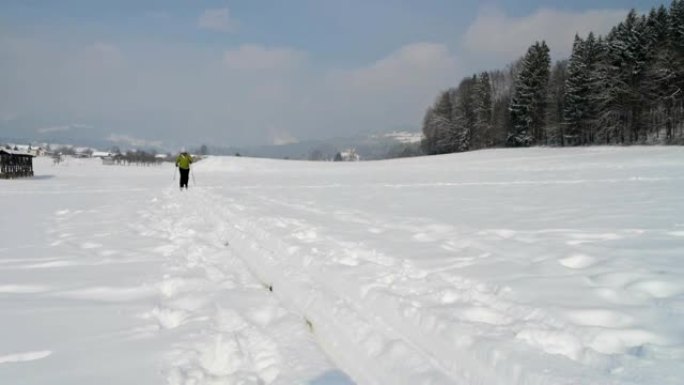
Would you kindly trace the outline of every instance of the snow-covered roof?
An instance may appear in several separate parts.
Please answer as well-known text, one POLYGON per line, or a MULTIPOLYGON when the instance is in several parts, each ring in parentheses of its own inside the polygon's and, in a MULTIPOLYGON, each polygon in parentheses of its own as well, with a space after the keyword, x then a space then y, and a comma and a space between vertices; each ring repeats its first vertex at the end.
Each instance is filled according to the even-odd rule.
POLYGON ((94 151, 92 154, 93 157, 107 157, 113 155, 109 152, 99 151, 94 151))
POLYGON ((33 157, 34 155, 28 152, 20 150, 9 150, 4 148, 0 148, 0 152, 2 152, 13 155, 25 156, 29 156, 33 157))
POLYGON ((406 144, 417 143, 421 142, 423 135, 422 133, 412 132, 393 132, 385 135, 385 136, 406 144))

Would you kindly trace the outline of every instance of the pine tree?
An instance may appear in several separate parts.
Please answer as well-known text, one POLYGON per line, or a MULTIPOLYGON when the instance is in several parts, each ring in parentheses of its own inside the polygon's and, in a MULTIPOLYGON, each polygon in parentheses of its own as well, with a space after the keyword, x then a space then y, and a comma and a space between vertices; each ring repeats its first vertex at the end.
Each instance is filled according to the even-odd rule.
POLYGON ((674 72, 672 84, 676 90, 669 96, 672 104, 672 124, 675 131, 678 127, 679 138, 684 137, 684 0, 676 0, 671 3, 669 14, 670 17, 669 30, 670 41, 672 42, 672 51, 674 72))
POLYGON ((550 60, 549 49, 545 42, 537 42, 529 48, 522 64, 522 68, 516 79, 513 95, 510 106, 512 129, 509 133, 507 140, 507 145, 516 147, 533 145, 544 141, 544 126, 548 84, 550 73, 550 60))
POLYGON ((575 144, 579 144, 579 138, 584 125, 589 103, 589 73, 586 60, 586 43, 576 34, 571 56, 569 60, 568 69, 568 78, 566 85, 564 116, 565 129, 561 141, 561 145, 575 144))
POLYGON ((493 118, 492 95, 492 88, 489 73, 482 72, 476 82, 474 89, 474 125, 473 129, 474 133, 471 148, 475 149, 492 147, 495 142, 492 131, 493 118))
POLYGON ((579 145, 593 143, 595 134, 594 129, 597 117, 596 106, 593 93, 596 89, 595 84, 601 46, 591 32, 585 41, 578 36, 575 37, 572 54, 568 66, 568 77, 565 92, 564 121, 566 126, 565 135, 568 142, 563 144, 574 144, 579 145))
POLYGON ((490 80, 492 88, 492 136, 494 141, 493 146, 505 146, 507 142, 508 133, 512 131, 511 114, 509 109, 512 97, 514 79, 516 78, 523 61, 521 60, 511 64, 506 71, 496 71, 490 72, 490 80))
POLYGON ((552 70, 549 83, 547 117, 545 125, 547 133, 547 144, 564 146, 563 140, 565 123, 564 118, 566 85, 568 77, 568 60, 556 62, 552 70))
POLYGON ((645 20, 638 17, 635 11, 631 10, 626 19, 611 31, 607 38, 606 44, 607 50, 601 64, 601 68, 603 79, 601 125, 602 129, 599 135, 605 138, 605 142, 632 143, 638 140, 643 109, 641 91, 643 77, 645 73, 647 53, 643 46, 645 20))
POLYGON ((437 120, 436 118, 438 137, 438 150, 440 154, 456 152, 459 147, 459 130, 457 126, 458 118, 456 114, 458 93, 458 89, 452 89, 446 91, 438 103, 435 109, 437 113, 437 120))
POLYGON ((670 24, 669 29, 671 38, 674 44, 674 48, 679 55, 684 55, 684 0, 674 0, 671 4, 669 13, 670 19, 670 24))
POLYGON ((646 27, 646 21, 644 17, 639 17, 633 8, 627 16, 625 21, 619 29, 616 37, 617 45, 613 48, 622 50, 615 52, 619 61, 620 70, 618 74, 624 86, 620 91, 622 92, 621 98, 623 111, 624 121, 620 134, 620 143, 635 143, 641 140, 641 136, 643 124, 642 117, 646 100, 643 95, 643 82, 646 71, 648 54, 646 27))
POLYGON ((475 90, 477 86, 478 80, 476 75, 472 77, 464 79, 460 84, 457 90, 452 118, 454 132, 453 135, 454 140, 453 147, 453 152, 460 152, 472 149, 475 132, 475 90))
POLYGON ((622 86, 621 79, 617 76, 619 72, 619 66, 615 66, 615 51, 612 44, 613 35, 616 33, 617 27, 616 26, 606 38, 600 37, 597 41, 597 56, 594 70, 590 72, 590 88, 589 101, 594 107, 596 111, 596 121, 594 129, 594 136, 592 143, 597 143, 608 144, 617 142, 618 135, 621 119, 618 88, 615 86, 622 86))
POLYGON ((453 118, 454 104, 453 100, 454 90, 450 89, 441 93, 432 108, 428 109, 424 118, 423 127, 424 139, 422 143, 422 148, 425 153, 430 155, 448 153, 454 151, 456 138, 453 118))
POLYGON ((433 108, 429 107, 424 115, 422 127, 423 137, 421 141, 421 149, 425 154, 430 155, 436 154, 436 145, 435 126, 433 123, 433 108))
POLYGON ((672 40, 670 34, 670 20, 668 12, 664 5, 656 9, 652 9, 646 21, 646 38, 648 43, 649 59, 644 75, 641 91, 647 103, 648 111, 646 124, 648 128, 649 142, 671 141, 673 137, 673 105, 671 96, 676 92, 676 75, 677 69, 672 40))

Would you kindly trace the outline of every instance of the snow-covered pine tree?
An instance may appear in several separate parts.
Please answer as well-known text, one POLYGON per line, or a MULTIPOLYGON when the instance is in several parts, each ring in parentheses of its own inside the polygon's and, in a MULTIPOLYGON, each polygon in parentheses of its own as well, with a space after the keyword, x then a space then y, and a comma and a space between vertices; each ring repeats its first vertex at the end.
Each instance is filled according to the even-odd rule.
POLYGON ((564 122, 565 128, 561 141, 561 145, 573 145, 580 144, 580 136, 584 129, 585 119, 590 102, 589 97, 589 83, 590 73, 587 67, 586 43, 576 34, 572 52, 568 64, 568 78, 566 84, 566 88, 564 114, 564 122))
POLYGON ((422 145, 423 151, 429 155, 453 152, 455 145, 455 131, 452 116, 454 109, 453 99, 455 90, 451 89, 443 91, 437 99, 433 107, 428 109, 424 118, 423 127, 424 139, 422 145))
POLYGON ((474 138, 475 122, 475 92, 479 78, 475 75, 473 77, 463 79, 458 88, 455 97, 454 110, 452 116, 452 121, 454 124, 454 144, 453 151, 458 152, 467 151, 472 149, 472 142, 474 138))
POLYGON ((514 147, 529 146, 539 143, 543 143, 545 134, 544 129, 545 112, 547 99, 546 95, 550 73, 550 58, 549 49, 545 42, 537 42, 528 49, 523 61, 521 70, 516 78, 513 95, 509 108, 512 126, 507 139, 507 144, 514 147))
POLYGON ((590 72, 590 86, 589 101, 594 107, 596 111, 596 119, 593 130, 594 134, 592 142, 594 144, 598 143, 609 144, 616 141, 619 124, 620 110, 616 102, 614 85, 620 84, 620 79, 616 77, 619 70, 614 64, 613 57, 613 51, 610 38, 617 28, 616 26, 607 38, 599 37, 596 43, 597 48, 596 53, 596 60, 594 70, 590 72))
POLYGON ((492 87, 492 111, 494 146, 503 146, 507 145, 507 139, 509 134, 512 130, 511 115, 510 108, 513 92, 514 83, 522 67, 522 58, 508 66, 507 70, 499 70, 490 72, 490 79, 492 87))
POLYGON ((461 151, 461 124, 458 111, 460 102, 459 99, 460 94, 459 87, 449 89, 446 95, 442 101, 443 104, 439 107, 440 115, 444 118, 441 122, 441 128, 437 131, 441 133, 438 143, 440 149, 440 153, 451 153, 461 151))
POLYGON ((638 15, 633 8, 629 13, 621 28, 619 28, 616 39, 621 43, 614 48, 620 47, 621 51, 613 53, 618 55, 620 70, 618 74, 622 81, 621 96, 623 107, 624 124, 620 133, 620 143, 635 143, 640 141, 643 124, 642 117, 644 109, 645 99, 642 92, 642 84, 648 63, 648 41, 646 31, 646 18, 638 15))
POLYGON ((646 21, 646 38, 648 42, 649 62, 644 75, 641 92, 645 95, 645 99, 648 104, 648 114, 646 122, 649 142, 670 142, 673 138, 673 125, 672 116, 673 110, 672 95, 677 92, 676 79, 677 68, 674 53, 673 42, 670 35, 670 20, 668 12, 664 5, 656 9, 652 9, 646 21))
POLYGON ((566 83, 568 76, 568 60, 563 60, 555 63, 551 72, 549 83, 547 116, 545 125, 546 129, 547 143, 554 145, 564 145, 563 140, 565 122, 563 117, 565 106, 566 83))
POLYGON ((576 35, 573 47, 573 51, 568 64, 568 78, 566 83, 564 113, 564 120, 566 128, 564 141, 566 145, 581 145, 593 143, 594 139, 594 127, 597 116, 596 105, 593 99, 592 93, 595 89, 593 85, 597 71, 597 63, 599 59, 601 46, 597 42, 594 34, 590 33, 585 41, 576 35))
POLYGON ((483 71, 476 81, 474 88, 474 118, 473 139, 471 145, 471 149, 487 148, 493 146, 495 142, 492 130, 493 119, 492 94, 492 88, 489 73, 483 71))
POLYGON ((436 134, 435 132, 436 126, 433 121, 434 117, 434 112, 432 107, 429 107, 424 115, 422 127, 423 137, 421 141, 421 150, 426 154, 431 155, 436 154, 436 134))
POLYGON ((673 109, 671 114, 675 128, 675 132, 681 141, 684 137, 684 0, 674 0, 671 4, 669 12, 670 25, 669 30, 673 48, 674 66, 675 70, 673 83, 677 90, 670 96, 673 105, 673 109))
POLYGON ((603 73, 603 91, 600 97, 602 102, 601 115, 601 129, 600 136, 608 143, 631 143, 635 141, 634 130, 638 128, 642 108, 639 104, 640 100, 639 88, 644 72, 644 59, 645 55, 642 43, 642 22, 633 9, 624 21, 619 24, 611 31, 606 40, 607 50, 601 64, 603 73))

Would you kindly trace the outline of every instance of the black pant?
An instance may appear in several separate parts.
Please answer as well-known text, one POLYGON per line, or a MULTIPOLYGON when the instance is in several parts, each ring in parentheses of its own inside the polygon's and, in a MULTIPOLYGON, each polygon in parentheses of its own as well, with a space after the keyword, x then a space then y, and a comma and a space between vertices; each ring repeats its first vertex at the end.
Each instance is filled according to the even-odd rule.
POLYGON ((189 172, 191 170, 187 169, 179 168, 180 174, 180 188, 181 188, 185 187, 187 190, 188 186, 188 182, 189 172))

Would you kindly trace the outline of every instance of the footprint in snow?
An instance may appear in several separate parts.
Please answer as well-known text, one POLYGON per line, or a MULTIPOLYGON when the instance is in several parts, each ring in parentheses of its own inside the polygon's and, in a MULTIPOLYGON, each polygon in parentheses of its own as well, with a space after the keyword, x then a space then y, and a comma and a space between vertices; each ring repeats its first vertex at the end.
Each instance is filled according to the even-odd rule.
POLYGON ((161 329, 174 329, 185 324, 188 318, 188 313, 184 311, 164 308, 155 307, 153 310, 143 315, 143 319, 152 319, 156 321, 161 329))
POLYGON ((628 290, 640 293, 653 298, 662 299, 670 298, 684 293, 684 284, 670 281, 654 280, 640 280, 627 286, 628 290))
POLYGON ((80 245, 82 246, 79 246, 83 249, 93 249, 100 248, 104 245, 94 242, 86 242, 80 245))
POLYGON ((587 255, 581 254, 577 254, 566 258, 560 259, 558 262, 565 267, 571 269, 584 269, 592 266, 596 264, 597 262, 596 258, 587 255))

